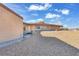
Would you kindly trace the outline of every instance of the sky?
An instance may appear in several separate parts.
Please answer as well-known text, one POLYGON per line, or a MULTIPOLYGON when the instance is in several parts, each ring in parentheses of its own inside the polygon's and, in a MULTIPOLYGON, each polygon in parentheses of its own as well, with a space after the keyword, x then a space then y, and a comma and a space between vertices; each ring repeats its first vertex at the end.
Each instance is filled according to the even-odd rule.
POLYGON ((12 10, 18 14, 23 17, 23 21, 29 23, 34 23, 40 21, 44 21, 45 23, 52 24, 62 25, 67 28, 79 28, 79 4, 77 3, 6 3, 5 5, 12 10))

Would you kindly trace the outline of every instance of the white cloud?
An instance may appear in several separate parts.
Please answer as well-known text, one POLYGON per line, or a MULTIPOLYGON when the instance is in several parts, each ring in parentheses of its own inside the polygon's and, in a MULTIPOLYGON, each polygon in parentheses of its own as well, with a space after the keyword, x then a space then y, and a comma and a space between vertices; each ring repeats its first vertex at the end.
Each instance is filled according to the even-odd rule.
POLYGON ((23 22, 30 23, 34 23, 42 21, 45 21, 41 18, 40 18, 36 20, 31 20, 25 21, 23 22))
POLYGON ((67 27, 69 26, 65 24, 62 26, 67 27))
POLYGON ((34 4, 29 7, 28 10, 32 11, 33 10, 46 10, 52 6, 53 5, 46 3, 48 4, 40 5, 34 5, 34 4))
POLYGON ((58 9, 60 10, 56 9, 55 10, 55 11, 60 12, 65 15, 69 15, 70 11, 69 9, 58 9))
POLYGON ((71 10, 66 9, 62 9, 64 10, 61 10, 62 14, 68 15, 70 11, 71 10))
POLYGON ((44 8, 48 8, 47 9, 51 7, 52 5, 48 3, 44 5, 44 8))
POLYGON ((60 12, 60 10, 59 9, 55 9, 55 11, 60 12))
POLYGON ((29 23, 35 23, 37 21, 35 20, 30 20, 25 22, 29 23))
POLYGON ((55 14, 49 13, 47 14, 46 14, 45 18, 57 18, 61 16, 57 14, 55 14))
POLYGON ((41 18, 39 19, 36 20, 38 21, 45 21, 41 18))
POLYGON ((63 28, 69 28, 67 24, 63 24, 63 28))

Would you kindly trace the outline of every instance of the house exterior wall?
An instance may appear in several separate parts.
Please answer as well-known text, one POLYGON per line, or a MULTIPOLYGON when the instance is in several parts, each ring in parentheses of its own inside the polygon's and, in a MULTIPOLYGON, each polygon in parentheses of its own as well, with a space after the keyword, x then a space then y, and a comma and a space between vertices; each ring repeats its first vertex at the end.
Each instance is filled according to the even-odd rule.
POLYGON ((5 41, 11 40, 17 38, 21 37, 23 33, 23 22, 21 18, 17 16, 13 13, 8 10, 2 6, 0 4, 0 42, 5 41))
POLYGON ((61 30, 59 26, 48 26, 50 30, 54 30, 57 31, 61 30))
POLYGON ((35 25, 29 24, 25 24, 26 31, 29 30, 33 30, 37 29, 38 26, 42 27, 41 30, 52 30, 57 31, 61 30, 59 26, 57 26, 51 25, 53 26, 49 25, 44 26, 42 25, 35 25))

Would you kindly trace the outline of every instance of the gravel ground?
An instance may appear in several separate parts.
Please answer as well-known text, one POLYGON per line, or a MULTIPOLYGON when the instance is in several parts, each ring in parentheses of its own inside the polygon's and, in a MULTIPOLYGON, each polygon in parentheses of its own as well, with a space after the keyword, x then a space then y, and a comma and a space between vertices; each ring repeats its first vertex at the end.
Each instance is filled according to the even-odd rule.
POLYGON ((3 56, 79 56, 79 50, 61 41, 54 37, 55 38, 49 38, 43 37, 38 33, 40 32, 34 32, 33 35, 32 35, 27 39, 28 38, 24 38, 24 41, 14 44, 10 45, 6 47, 0 48, 0 55, 3 56))

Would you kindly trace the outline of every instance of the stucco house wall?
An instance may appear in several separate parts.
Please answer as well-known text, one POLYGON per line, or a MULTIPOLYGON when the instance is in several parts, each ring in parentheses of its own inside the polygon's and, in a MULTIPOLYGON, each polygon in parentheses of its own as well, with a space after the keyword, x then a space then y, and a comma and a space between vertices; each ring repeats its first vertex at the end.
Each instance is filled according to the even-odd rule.
POLYGON ((2 4, 0 4, 0 42, 6 41, 18 38, 23 36, 23 21, 21 17, 12 11, 2 4))
POLYGON ((44 25, 38 24, 40 25, 36 24, 32 24, 24 23, 24 25, 25 31, 29 30, 33 30, 37 29, 38 26, 41 26, 43 28, 40 30, 47 30, 58 31, 62 29, 60 27, 62 26, 56 25, 51 25, 47 24, 49 25, 45 24, 44 25))

